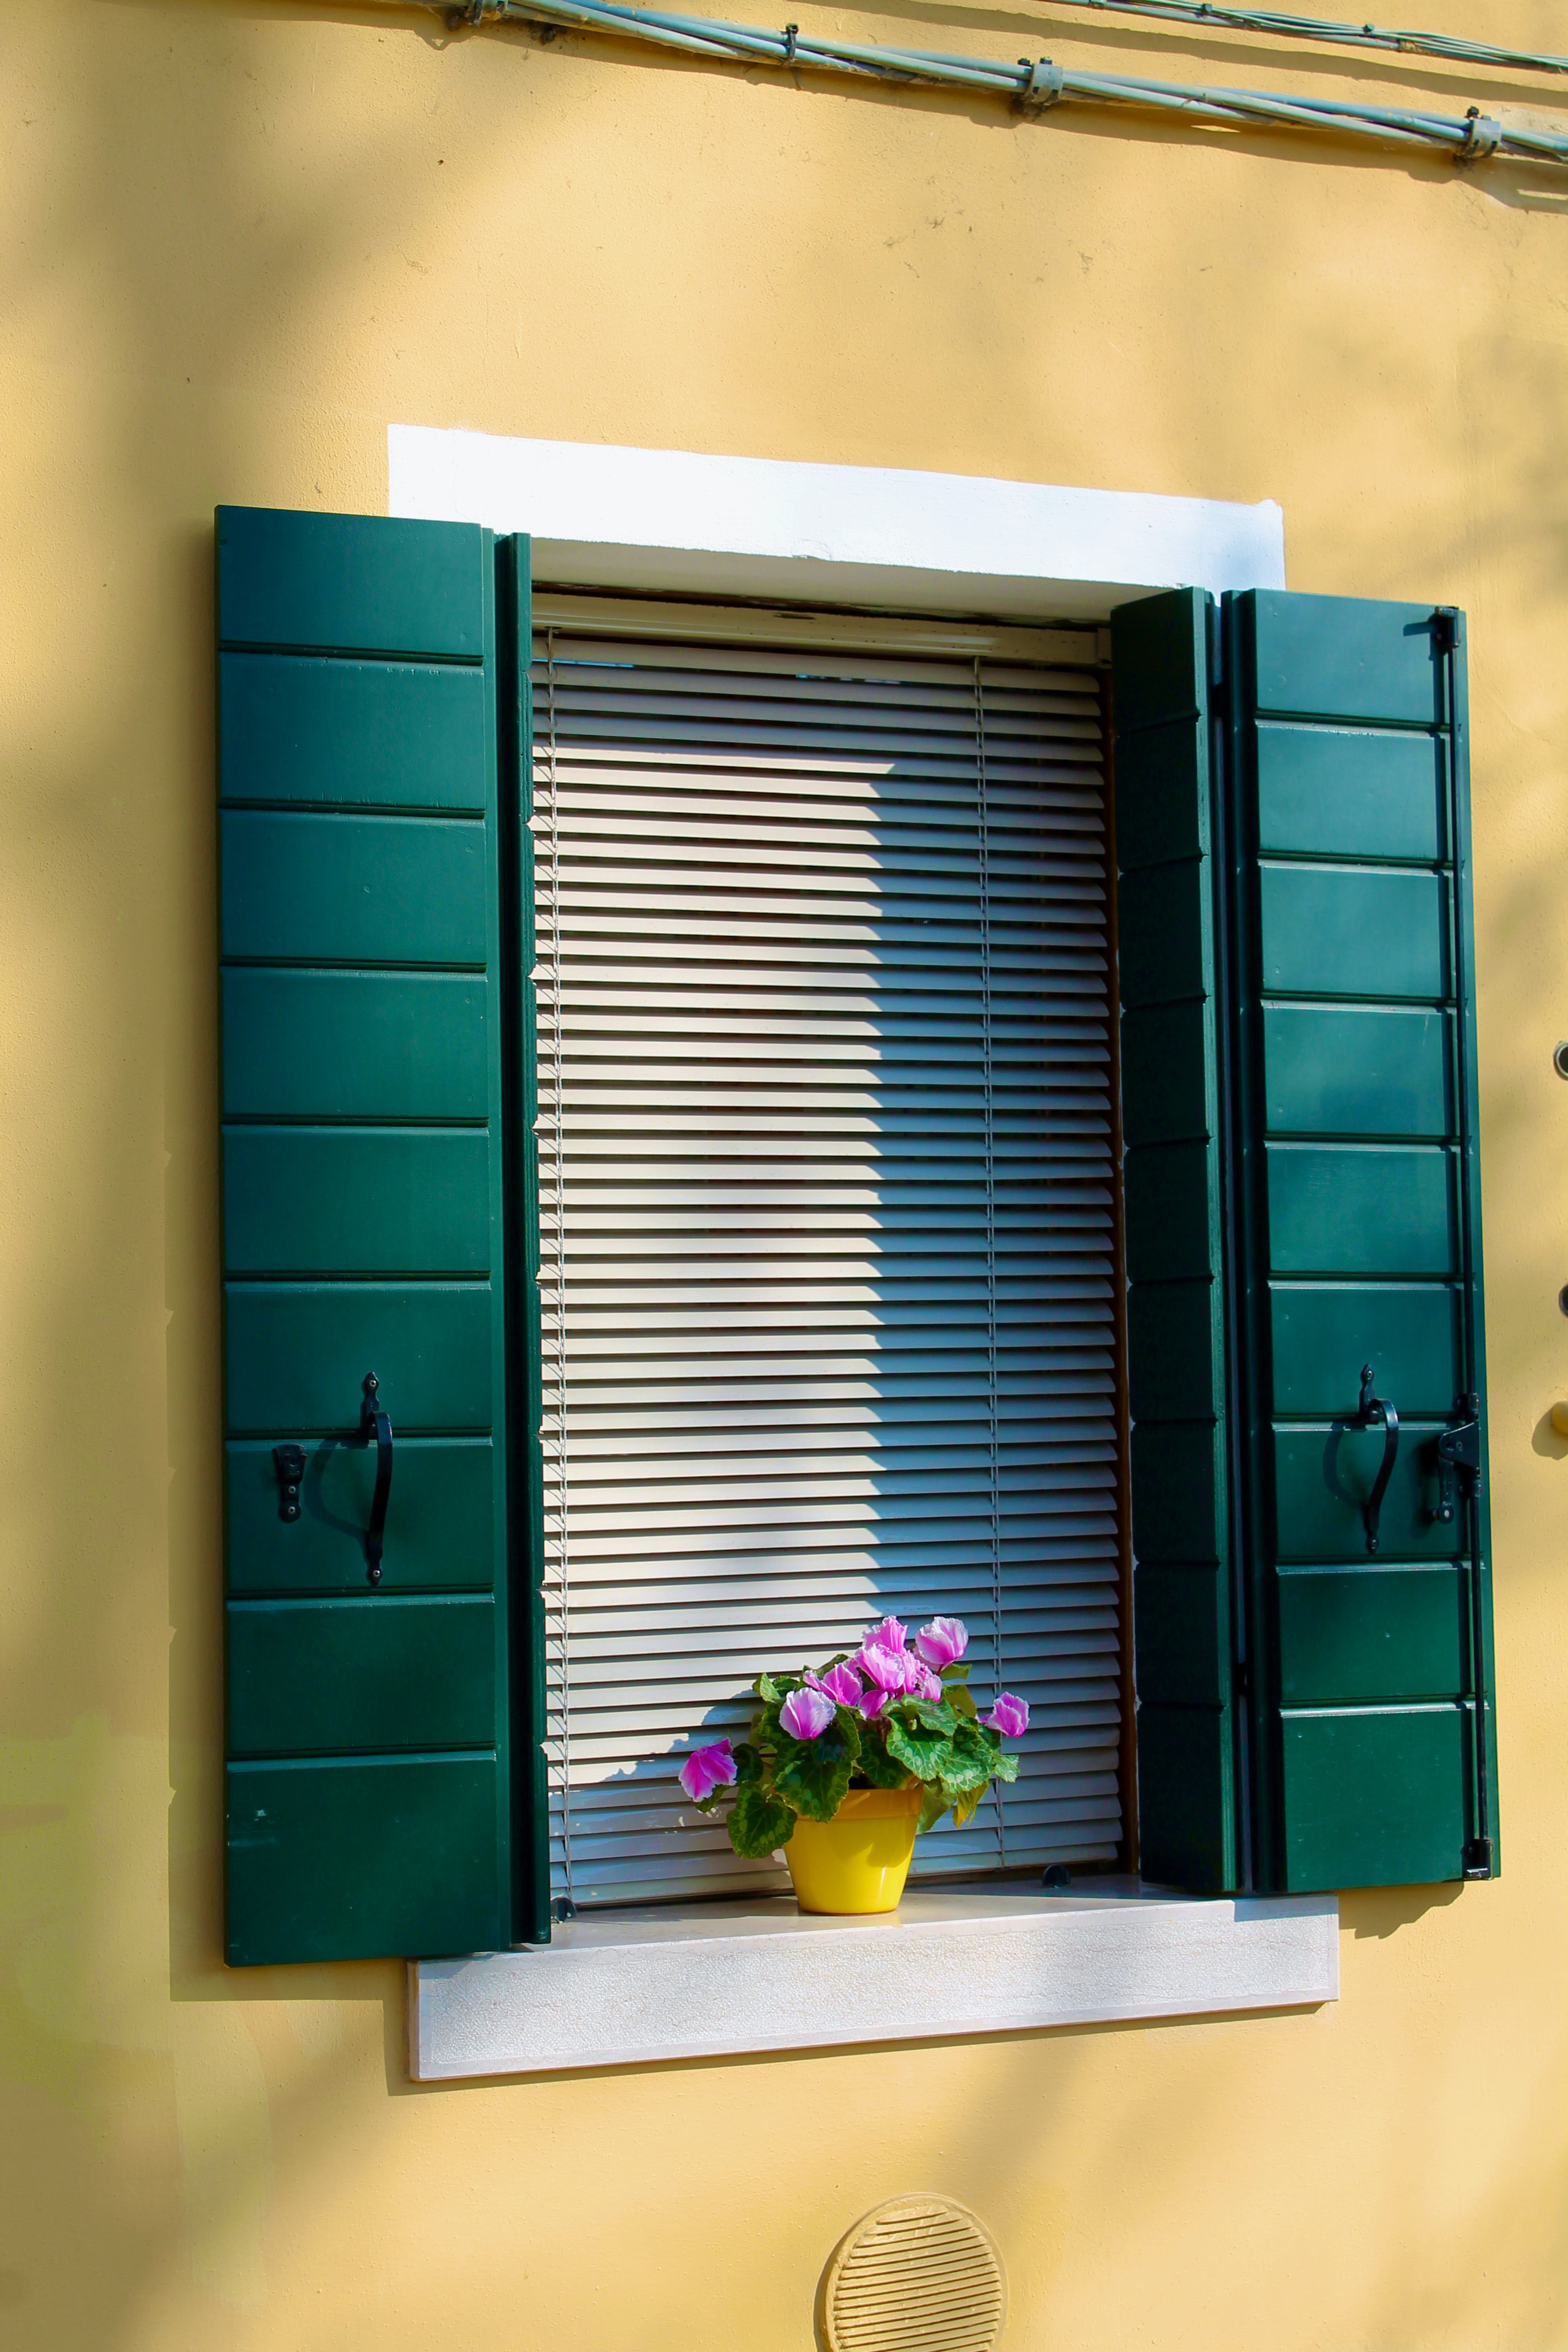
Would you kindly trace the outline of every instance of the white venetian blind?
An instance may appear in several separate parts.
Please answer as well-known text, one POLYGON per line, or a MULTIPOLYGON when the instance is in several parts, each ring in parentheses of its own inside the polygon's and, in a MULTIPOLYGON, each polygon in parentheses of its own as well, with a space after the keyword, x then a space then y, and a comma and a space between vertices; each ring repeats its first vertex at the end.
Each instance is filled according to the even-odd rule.
POLYGON ((737 1862, 720 1820, 696 1814, 674 1778, 694 1735, 742 1730, 752 1677, 849 1648, 880 1615, 964 1617, 977 1695, 1010 1686, 1033 1710, 1017 1784, 917 1848, 917 1869, 947 1874, 1111 1858, 1117 1850, 1120 1682, 1104 807, 1098 681, 1091 668, 1025 660, 1009 631, 1002 658, 924 651, 917 625, 845 644, 816 622, 797 646, 703 608, 580 607, 558 599, 535 637, 533 671, 551 1828, 554 1891, 581 1906, 785 1884, 776 1864, 737 1862))

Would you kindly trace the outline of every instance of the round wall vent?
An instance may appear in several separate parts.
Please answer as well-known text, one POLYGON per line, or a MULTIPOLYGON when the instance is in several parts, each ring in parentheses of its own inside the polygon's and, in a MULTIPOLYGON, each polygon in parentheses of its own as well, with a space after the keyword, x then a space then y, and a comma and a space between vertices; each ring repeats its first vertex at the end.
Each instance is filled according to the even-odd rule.
POLYGON ((833 2256, 824 2286, 824 2330, 829 2352, 991 2352, 1002 2331, 1006 2311, 1005 2278, 999 2253, 984 2227, 968 2209, 948 2198, 915 2195, 892 2199, 867 2214, 849 2232, 833 2256))

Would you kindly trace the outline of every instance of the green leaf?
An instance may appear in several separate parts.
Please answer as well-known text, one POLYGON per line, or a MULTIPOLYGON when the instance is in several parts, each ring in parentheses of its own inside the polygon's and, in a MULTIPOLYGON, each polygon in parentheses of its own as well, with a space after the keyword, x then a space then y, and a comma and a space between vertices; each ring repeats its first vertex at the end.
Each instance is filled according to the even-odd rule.
POLYGON ((968 1661, 952 1661, 940 1670, 940 1678, 943 1681, 966 1682, 970 1673, 970 1666, 968 1661))
POLYGON ((791 1742, 793 1752, 775 1769, 774 1784, 778 1795, 803 1815, 820 1822, 831 1821, 847 1790, 854 1759, 847 1741, 842 1737, 835 1722, 812 1742, 791 1742))
POLYGON ((926 1708, 928 1717, 947 1715, 952 1736, 943 1738, 939 1729, 904 1721, 902 1709, 889 1719, 886 1737, 889 1754, 905 1765, 923 1784, 942 1780, 953 1793, 984 1788, 994 1773, 1016 1778, 1016 1759, 1011 1771, 1005 1771, 996 1736, 976 1722, 952 1716, 945 1709, 926 1708))
POLYGON ((758 1781, 749 1781, 740 1786, 728 1822, 731 1843, 738 1856, 747 1859, 763 1859, 791 1840, 795 1822, 795 1811, 787 1804, 767 1795, 758 1781))
POLYGON ((923 1833, 933 1828, 952 1801, 952 1792, 943 1782, 938 1781, 928 1786, 923 1794, 918 1825, 917 1834, 923 1833))
POLYGON ((968 1688, 962 1685, 955 1685, 947 1695, 947 1702, 959 1717, 973 1721, 977 1719, 978 1711, 976 1702, 968 1688))
POLYGON ((977 1787, 961 1793, 955 1801, 953 1808, 953 1820, 955 1827, 963 1828, 973 1815, 984 1792, 983 1788, 977 1787))
POLYGON ((761 1674, 756 1679, 753 1687, 758 1696, 767 1705, 776 1706, 780 1702, 783 1696, 773 1677, 766 1674, 761 1674))
POLYGON ((783 1729, 780 1720, 780 1700, 774 1700, 760 1708, 751 1727, 752 1739, 762 1748, 775 1752, 780 1745, 789 1741, 790 1735, 783 1729))
POLYGON ((731 1752, 737 1767, 738 1785, 759 1780, 763 1776, 763 1759, 756 1747, 750 1742, 743 1742, 734 1744, 731 1752))
POLYGON ((858 1769, 872 1788, 900 1789, 910 1785, 910 1776, 907 1769, 889 1754, 880 1728, 876 1725, 864 1725, 861 1731, 858 1769))
POLYGON ((992 1769, 996 1779, 1011 1783, 1018 1778, 1019 1759, 1016 1754, 1004 1754, 997 1758, 992 1769))
POLYGON ((911 1719, 926 1728, 949 1737, 954 1730, 957 1719, 952 1708, 947 1702, 934 1703, 919 1698, 899 1700, 897 1711, 907 1720, 911 1719))
POLYGON ((994 1736, 977 1723, 961 1720, 950 1743, 951 1760, 943 1774, 956 1790, 983 1790, 997 1768, 998 1758, 994 1736))
POLYGON ((886 1743, 889 1755, 903 1766, 920 1781, 928 1783, 941 1779, 944 1761, 951 1753, 949 1742, 942 1737, 923 1734, 902 1720, 900 1716, 889 1713, 884 1719, 887 1725, 886 1743))
POLYGON ((835 1730, 844 1741, 849 1752, 852 1768, 859 1765, 862 1753, 862 1728, 860 1718, 849 1708, 840 1706, 837 1710, 835 1722, 835 1730))

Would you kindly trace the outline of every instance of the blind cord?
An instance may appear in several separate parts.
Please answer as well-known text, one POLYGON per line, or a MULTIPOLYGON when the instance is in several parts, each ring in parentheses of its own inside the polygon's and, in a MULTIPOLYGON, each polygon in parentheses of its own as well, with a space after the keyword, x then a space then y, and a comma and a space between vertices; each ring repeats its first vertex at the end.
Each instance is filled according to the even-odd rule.
POLYGON ((563 1039, 562 936, 563 918, 560 871, 555 654, 555 632, 546 635, 547 779, 549 813, 547 861, 551 942, 549 967, 552 1004, 552 1089, 555 1257, 554 1301, 556 1330, 555 1391, 557 1555, 557 1597, 563 1875, 566 1898, 573 1900, 571 1709, 572 1706, 569 1610, 567 1383, 566 1375, 566 1211, 563 1039))

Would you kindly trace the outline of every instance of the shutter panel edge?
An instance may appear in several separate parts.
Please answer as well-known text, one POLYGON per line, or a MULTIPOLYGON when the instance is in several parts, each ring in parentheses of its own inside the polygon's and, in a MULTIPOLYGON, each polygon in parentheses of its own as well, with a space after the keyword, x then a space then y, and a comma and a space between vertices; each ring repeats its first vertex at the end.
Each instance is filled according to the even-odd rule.
POLYGON ((536 958, 535 853, 532 833, 531 548, 529 537, 517 533, 497 546, 503 771, 501 851, 507 926, 506 972, 509 1180, 508 1231, 513 1236, 506 1296, 510 1361, 511 1454, 520 1488, 514 1507, 512 1647, 513 1802, 516 1833, 512 1932, 518 1942, 549 1943, 551 1925, 543 1503, 542 1398, 537 1000, 532 976, 536 958))
POLYGON ((1117 608, 1111 618, 1121 966, 1124 1159, 1140 1854, 1144 1877, 1207 1894, 1238 1884, 1229 1443, 1215 893, 1216 841, 1211 781, 1210 643, 1215 607, 1205 592, 1181 589, 1117 608))

